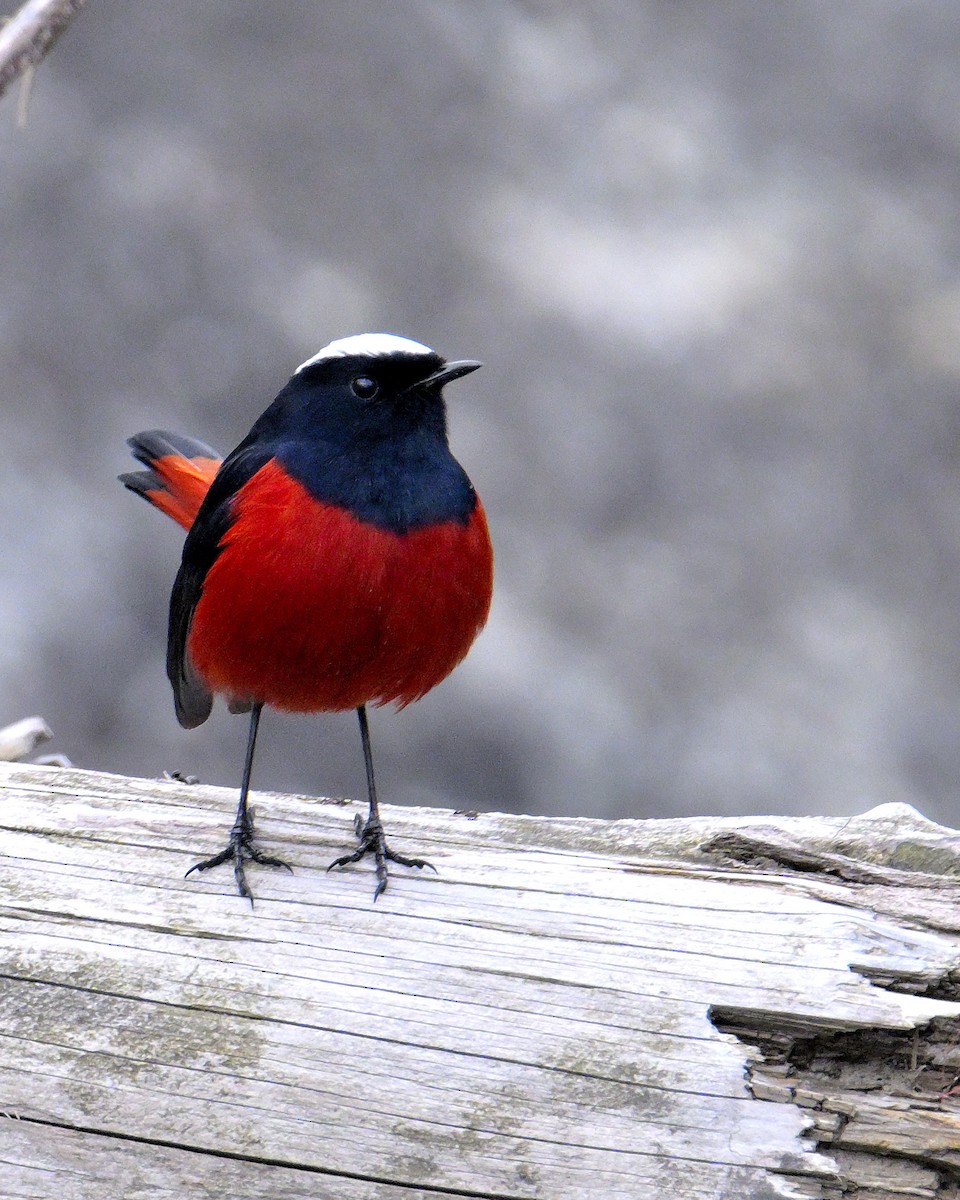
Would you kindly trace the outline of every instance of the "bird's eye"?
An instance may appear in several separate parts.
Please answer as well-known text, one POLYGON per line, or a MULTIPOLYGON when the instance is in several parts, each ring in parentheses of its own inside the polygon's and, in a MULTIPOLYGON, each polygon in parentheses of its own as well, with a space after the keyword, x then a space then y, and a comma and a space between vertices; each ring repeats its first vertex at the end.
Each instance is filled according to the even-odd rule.
POLYGON ((361 376, 353 379, 350 385, 352 390, 357 397, 363 400, 369 400, 375 397, 379 390, 379 387, 375 380, 366 376, 361 376))

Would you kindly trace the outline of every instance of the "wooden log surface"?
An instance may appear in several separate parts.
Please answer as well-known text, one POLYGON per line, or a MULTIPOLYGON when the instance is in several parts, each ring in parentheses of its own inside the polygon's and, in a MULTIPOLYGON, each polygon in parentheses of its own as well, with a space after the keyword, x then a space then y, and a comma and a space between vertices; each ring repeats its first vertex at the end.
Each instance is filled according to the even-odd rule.
POLYGON ((330 1197, 346 1200, 532 1200, 771 1197, 954 1198, 960 1190, 960 837, 904 805, 887 805, 851 819, 568 820, 391 808, 384 815, 396 849, 431 858, 438 873, 395 870, 388 891, 374 906, 369 866, 325 873, 329 860, 351 847, 355 804, 261 793, 255 799, 261 842, 296 866, 294 875, 251 867, 255 909, 234 895, 229 870, 183 879, 185 867, 222 844, 236 798, 232 790, 0 763, 0 1196, 17 1198, 330 1197))

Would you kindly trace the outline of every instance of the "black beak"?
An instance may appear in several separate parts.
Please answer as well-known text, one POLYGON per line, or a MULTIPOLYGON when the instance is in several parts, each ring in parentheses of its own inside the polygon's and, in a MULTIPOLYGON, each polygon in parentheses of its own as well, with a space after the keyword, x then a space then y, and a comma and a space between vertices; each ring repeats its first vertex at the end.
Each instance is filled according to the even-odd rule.
POLYGON ((462 360, 447 363, 444 367, 415 385, 416 388, 425 388, 438 392, 447 383, 471 373, 483 365, 478 361, 472 360, 462 360))

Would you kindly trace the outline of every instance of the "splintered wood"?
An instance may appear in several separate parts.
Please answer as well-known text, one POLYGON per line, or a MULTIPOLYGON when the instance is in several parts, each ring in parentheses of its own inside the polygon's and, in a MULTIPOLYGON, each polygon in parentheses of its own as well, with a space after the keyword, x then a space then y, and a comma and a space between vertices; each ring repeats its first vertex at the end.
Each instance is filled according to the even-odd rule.
POLYGON ((608 1200, 837 1197, 856 1188, 859 1199, 960 1196, 960 1039, 960 837, 899 804, 857 818, 600 822, 392 808, 385 817, 396 849, 432 859, 439 873, 396 871, 376 906, 369 866, 326 874, 325 865, 351 845, 354 806, 295 796, 257 795, 258 828, 264 847, 295 865, 295 875, 251 867, 256 908, 235 896, 229 869, 183 880, 187 866, 218 847, 232 818, 232 790, 3 763, 0 770, 0 1192, 5 1197, 242 1198, 377 1200, 608 1200))

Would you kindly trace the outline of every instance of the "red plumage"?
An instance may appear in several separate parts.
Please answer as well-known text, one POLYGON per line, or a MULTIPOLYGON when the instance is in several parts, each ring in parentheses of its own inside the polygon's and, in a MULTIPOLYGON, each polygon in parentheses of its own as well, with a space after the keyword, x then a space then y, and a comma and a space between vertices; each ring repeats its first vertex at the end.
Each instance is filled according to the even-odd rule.
POLYGON ((187 643, 190 661, 209 689, 234 701, 257 700, 283 711, 303 712, 347 710, 368 703, 405 705, 423 696, 459 664, 487 619, 492 586, 492 550, 480 501, 466 526, 453 520, 396 535, 361 521, 343 509, 317 501, 273 459, 238 490, 233 502, 233 520, 205 577, 187 643))
POLYGON ((187 530, 191 527, 201 503, 220 465, 220 459, 189 459, 171 456, 154 462, 155 469, 164 486, 148 494, 147 498, 158 508, 187 530))

